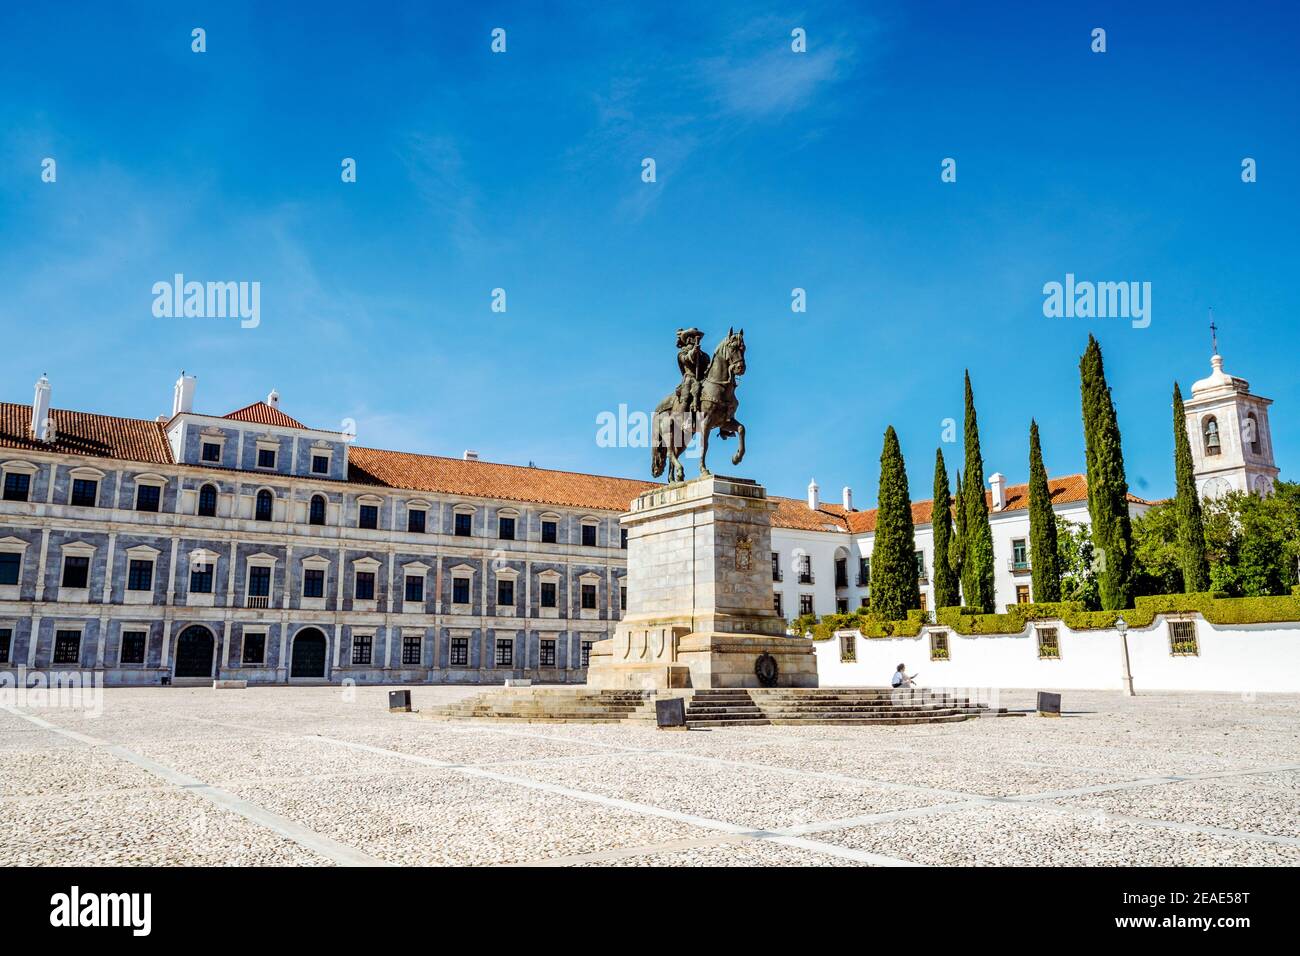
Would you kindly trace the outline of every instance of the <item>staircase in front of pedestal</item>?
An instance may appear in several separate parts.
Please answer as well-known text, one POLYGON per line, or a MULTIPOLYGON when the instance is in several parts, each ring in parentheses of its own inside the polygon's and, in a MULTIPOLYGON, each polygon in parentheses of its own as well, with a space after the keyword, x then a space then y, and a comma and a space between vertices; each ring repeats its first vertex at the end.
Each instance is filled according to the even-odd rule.
POLYGON ((945 693, 934 693, 921 690, 899 691, 881 688, 770 688, 750 691, 754 703, 769 723, 775 725, 903 725, 960 722, 973 717, 1006 715, 1006 708, 996 709, 945 693))
POLYGON ((655 722, 654 694, 649 691, 627 690, 606 690, 590 691, 583 688, 542 688, 493 689, 451 704, 420 710, 421 716, 437 719, 466 719, 511 720, 523 722, 594 722, 598 723, 655 722))

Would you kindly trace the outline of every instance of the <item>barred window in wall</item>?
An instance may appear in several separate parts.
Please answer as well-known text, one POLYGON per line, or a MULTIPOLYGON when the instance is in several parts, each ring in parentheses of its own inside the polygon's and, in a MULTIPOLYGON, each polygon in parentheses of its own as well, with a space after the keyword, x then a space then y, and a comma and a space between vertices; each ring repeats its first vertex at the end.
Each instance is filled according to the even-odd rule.
POLYGON ((306 568, 303 574, 303 597, 310 598, 320 598, 324 596, 325 572, 324 568, 306 568))
POLYGON ((930 631, 930 657, 932 661, 944 661, 949 660, 948 631, 930 631))
POLYGON ((20 555, 12 552, 0 553, 0 585, 15 585, 19 584, 20 560, 20 555))
POLYGON ((545 639, 540 641, 540 658, 539 662, 540 666, 554 667, 556 664, 556 641, 552 639, 545 639))
POLYGON ((57 630, 53 651, 52 664, 78 664, 80 657, 81 632, 76 630, 57 630))
POLYGON ((595 610, 597 607, 597 589, 595 584, 583 584, 581 587, 581 607, 585 610, 595 610))
POLYGON ((1037 629, 1038 654, 1039 659, 1060 659, 1059 636, 1058 628, 1053 627, 1043 627, 1037 629))
POLYGON ((148 591, 152 589, 153 561, 133 559, 129 561, 127 590, 136 591, 148 591))
POLYGON ((30 475, 25 473, 9 472, 4 477, 3 499, 9 501, 27 501, 30 493, 30 475))
POLYGON ((469 643, 468 638, 462 637, 453 637, 450 642, 450 662, 451 666, 468 666, 469 660, 469 643))
POLYGON ((1198 656, 1199 650, 1195 622, 1191 620, 1169 621, 1169 633, 1171 652, 1172 656, 1198 656))
POLYGON ((145 658, 147 635, 146 631, 123 631, 121 638, 120 664, 126 665, 130 664, 141 665, 145 663, 145 658))
POLYGON ((373 635, 354 635, 352 647, 352 664, 370 665, 372 661, 373 643, 373 635))
POLYGON ((581 666, 585 668, 590 666, 590 659, 593 641, 581 641, 581 666))
POLYGON ((841 647, 841 662, 856 662, 856 634, 845 634, 840 637, 841 647))
POLYGON ((422 638, 419 636, 404 636, 402 640, 402 665, 420 665, 422 662, 422 638))
POLYGON ((495 662, 497 667, 513 667, 513 657, 514 641, 511 639, 497 639, 495 651, 495 662))
POLYGON ((265 660, 266 633, 262 632, 244 633, 243 641, 242 662, 251 665, 262 664, 265 660))
POLYGON ((13 632, 11 628, 0 628, 0 664, 5 664, 11 662, 11 648, 13 636, 13 632))
POLYGON ((809 594, 802 594, 799 596, 800 606, 800 615, 810 615, 814 613, 813 606, 813 595, 809 594))

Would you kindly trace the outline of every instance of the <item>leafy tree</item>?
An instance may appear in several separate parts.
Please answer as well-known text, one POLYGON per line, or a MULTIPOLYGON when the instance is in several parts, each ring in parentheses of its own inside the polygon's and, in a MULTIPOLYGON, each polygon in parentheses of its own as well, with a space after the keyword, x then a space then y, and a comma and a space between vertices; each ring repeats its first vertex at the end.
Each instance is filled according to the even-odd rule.
MULTIPOLYGON (((1181 593, 1185 590, 1179 538, 1179 510, 1176 501, 1161 502, 1132 520, 1134 552, 1133 583, 1135 596, 1181 593)), ((1206 581, 1208 588, 1208 571, 1206 581)))
POLYGON ((1057 540, 1056 517, 1053 510, 1047 473, 1043 462, 1038 425, 1031 419, 1030 439, 1029 502, 1032 594, 1034 602, 1056 602, 1061 600, 1061 579, 1057 540))
POLYGON ((1204 501, 1204 511, 1211 590, 1244 597, 1288 594, 1297 580, 1296 566, 1300 491, 1295 484, 1278 482, 1278 491, 1266 498, 1242 492, 1231 492, 1217 499, 1204 501))
POLYGON ((1175 381, 1173 396, 1173 419, 1176 481, 1176 506, 1178 553, 1184 592, 1189 593, 1206 591, 1210 585, 1201 502, 1195 483, 1193 459, 1186 424, 1184 405, 1179 385, 1175 381))
POLYGON ((1062 572, 1061 581, 1062 601, 1080 601, 1087 610, 1098 610, 1100 606, 1099 588, 1095 566, 1095 551, 1089 527, 1084 524, 1062 519, 1057 524, 1058 564, 1062 572))
POLYGON ((965 376, 965 416, 964 420, 965 474, 964 497, 965 527, 963 532, 964 554, 962 573, 962 590, 966 605, 980 608, 987 613, 995 611, 994 566, 992 536, 988 516, 988 505, 985 495, 985 477, 972 389, 968 370, 965 376))
POLYGON ((958 575, 953 569, 950 554, 952 539, 952 529, 951 499, 945 461, 941 449, 936 450, 932 512, 933 543, 934 551, 934 608, 957 606, 960 602, 958 575))
POLYGON ((1102 610, 1114 610, 1132 607, 1132 532, 1127 500, 1128 490, 1124 467, 1121 438, 1115 409, 1105 375, 1101 349, 1092 335, 1080 363, 1082 407, 1085 436, 1089 511, 1091 516, 1093 541, 1102 559, 1098 577, 1102 610))
POLYGON ((905 620, 908 610, 920 608, 918 576, 915 555, 915 539, 908 482, 903 457, 893 425, 886 430, 881 458, 881 470, 878 495, 877 520, 871 564, 871 608, 873 615, 886 620, 905 620))

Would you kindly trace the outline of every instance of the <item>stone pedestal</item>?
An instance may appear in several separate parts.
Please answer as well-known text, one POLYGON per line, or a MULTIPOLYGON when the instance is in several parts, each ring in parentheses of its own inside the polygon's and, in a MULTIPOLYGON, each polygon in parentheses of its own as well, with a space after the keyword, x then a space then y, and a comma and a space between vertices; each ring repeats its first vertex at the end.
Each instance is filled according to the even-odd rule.
POLYGON ((713 476, 654 489, 639 496, 620 522, 628 532, 628 607, 614 637, 592 647, 587 683, 590 688, 653 689, 765 686, 758 673, 760 660, 769 677, 775 664, 775 687, 817 687, 816 660, 811 640, 785 637, 785 621, 774 612, 771 573, 771 514, 776 508, 761 485, 749 480, 713 476))

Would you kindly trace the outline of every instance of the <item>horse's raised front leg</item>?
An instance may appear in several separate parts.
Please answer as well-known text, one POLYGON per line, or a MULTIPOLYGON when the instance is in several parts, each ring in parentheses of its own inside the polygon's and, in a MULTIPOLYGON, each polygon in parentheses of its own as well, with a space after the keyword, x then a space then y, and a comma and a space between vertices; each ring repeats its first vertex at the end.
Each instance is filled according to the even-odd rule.
POLYGON ((739 465, 743 458, 745 453, 745 430, 744 426, 733 418, 728 426, 734 428, 738 438, 738 447, 737 452, 733 455, 732 460, 733 465, 739 465))

